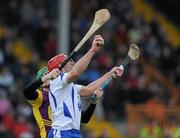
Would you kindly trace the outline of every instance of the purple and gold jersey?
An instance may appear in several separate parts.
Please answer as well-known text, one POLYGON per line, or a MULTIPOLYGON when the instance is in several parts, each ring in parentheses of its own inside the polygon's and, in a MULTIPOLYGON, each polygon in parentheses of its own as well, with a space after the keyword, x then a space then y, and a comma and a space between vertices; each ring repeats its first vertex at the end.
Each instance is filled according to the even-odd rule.
POLYGON ((51 111, 49 102, 48 91, 44 91, 44 89, 42 93, 39 89, 38 91, 37 89, 38 95, 37 99, 33 100, 28 100, 28 102, 32 105, 33 113, 39 127, 40 131, 40 137, 42 138, 46 138, 51 128, 51 122, 52 118, 51 115, 51 111))

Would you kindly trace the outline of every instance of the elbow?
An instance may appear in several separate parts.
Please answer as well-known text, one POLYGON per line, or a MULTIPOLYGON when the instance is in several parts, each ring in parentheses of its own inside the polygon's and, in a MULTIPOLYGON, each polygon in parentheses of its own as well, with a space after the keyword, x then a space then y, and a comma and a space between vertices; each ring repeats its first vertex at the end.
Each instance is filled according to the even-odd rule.
POLYGON ((85 96, 86 97, 87 96, 91 96, 93 94, 93 90, 92 92, 91 88, 86 87, 83 92, 84 93, 80 95, 84 97, 85 96))
POLYGON ((86 92, 88 96, 91 96, 93 94, 94 90, 90 87, 87 86, 86 92))

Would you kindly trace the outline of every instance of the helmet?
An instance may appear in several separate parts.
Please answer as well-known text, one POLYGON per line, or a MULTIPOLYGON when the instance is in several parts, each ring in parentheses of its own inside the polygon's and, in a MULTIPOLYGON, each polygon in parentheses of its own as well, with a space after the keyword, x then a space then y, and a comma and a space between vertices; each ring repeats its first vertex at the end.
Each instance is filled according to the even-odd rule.
POLYGON ((48 68, 46 67, 44 67, 40 69, 36 74, 35 78, 36 80, 43 77, 47 72, 48 74, 48 68))
POLYGON ((61 63, 65 60, 67 56, 63 54, 60 54, 54 57, 49 60, 47 66, 48 64, 48 70, 51 71, 56 68, 58 68, 61 63))

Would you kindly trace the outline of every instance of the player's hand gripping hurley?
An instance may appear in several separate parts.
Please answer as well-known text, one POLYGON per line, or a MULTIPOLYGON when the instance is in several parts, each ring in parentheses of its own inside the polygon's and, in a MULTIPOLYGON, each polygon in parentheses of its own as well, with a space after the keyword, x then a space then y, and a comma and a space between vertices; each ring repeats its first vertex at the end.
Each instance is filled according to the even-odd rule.
MULTIPOLYGON (((140 52, 140 51, 139 47, 135 44, 130 44, 130 48, 129 49, 128 54, 125 59, 124 59, 122 63, 122 64, 118 67, 123 68, 129 64, 130 63, 134 61, 139 58, 140 52)), ((112 75, 111 77, 106 80, 101 86, 101 88, 104 88, 112 81, 113 77, 112 75)), ((95 94, 91 96, 91 100, 94 101, 96 99, 96 95, 95 94)))
POLYGON ((83 38, 78 44, 75 48, 70 54, 67 58, 68 59, 65 59, 59 68, 60 71, 66 64, 78 51, 83 45, 94 33, 95 32, 105 23, 109 20, 111 16, 110 15, 109 11, 106 9, 100 9, 102 10, 98 10, 95 14, 94 20, 92 25, 88 32, 86 34, 83 38))

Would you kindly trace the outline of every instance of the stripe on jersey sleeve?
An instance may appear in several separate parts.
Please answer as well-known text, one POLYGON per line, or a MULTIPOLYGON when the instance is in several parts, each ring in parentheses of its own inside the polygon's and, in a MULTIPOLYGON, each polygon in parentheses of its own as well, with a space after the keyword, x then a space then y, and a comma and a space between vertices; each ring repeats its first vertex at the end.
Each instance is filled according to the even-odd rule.
POLYGON ((51 91, 50 90, 50 95, 52 96, 54 103, 56 109, 57 107, 57 103, 55 97, 51 91))
POLYGON ((66 86, 68 84, 66 78, 67 80, 67 75, 68 73, 63 72, 60 76, 60 78, 62 83, 62 87, 66 86))
POLYGON ((74 85, 72 88, 72 93, 71 97, 72 95, 72 99, 73 109, 75 113, 74 101, 74 85))
POLYGON ((62 73, 61 76, 61 82, 62 80, 65 73, 62 73))

